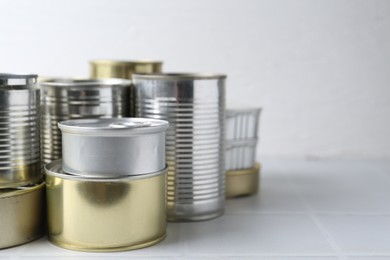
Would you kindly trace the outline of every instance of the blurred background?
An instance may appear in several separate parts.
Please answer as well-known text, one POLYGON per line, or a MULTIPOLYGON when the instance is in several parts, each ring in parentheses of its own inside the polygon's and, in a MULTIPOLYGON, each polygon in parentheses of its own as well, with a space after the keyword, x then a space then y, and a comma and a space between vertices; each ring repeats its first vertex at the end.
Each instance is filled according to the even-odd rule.
POLYGON ((45 76, 89 76, 88 61, 94 59, 155 59, 164 61, 163 70, 167 72, 219 72, 227 74, 227 103, 264 107, 260 123, 260 142, 258 146, 258 157, 313 159, 390 159, 390 1, 363 0, 270 0, 266 1, 254 0, 92 0, 0 0, 1 7, 0 24, 0 71, 16 73, 29 72, 45 76))

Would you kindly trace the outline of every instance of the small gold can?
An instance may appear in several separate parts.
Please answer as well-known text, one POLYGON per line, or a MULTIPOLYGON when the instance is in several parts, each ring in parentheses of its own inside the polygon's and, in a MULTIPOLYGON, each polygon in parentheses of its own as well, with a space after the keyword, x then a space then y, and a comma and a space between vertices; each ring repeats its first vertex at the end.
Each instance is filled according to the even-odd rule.
POLYGON ((163 240, 166 234, 166 184, 165 180, 167 169, 158 172, 134 176, 129 176, 117 178, 90 178, 73 175, 62 172, 61 159, 45 165, 47 187, 48 232, 50 241, 58 246, 74 250, 102 252, 131 250, 146 247, 157 243, 163 240))
POLYGON ((260 171, 261 165, 257 162, 254 167, 247 169, 236 170, 226 171, 226 198, 231 198, 250 195, 256 194, 258 191, 260 175, 260 171))
POLYGON ((160 73, 162 70, 162 61, 144 60, 125 61, 107 60, 94 60, 90 62, 91 70, 90 74, 92 78, 115 78, 132 79, 132 75, 136 73, 144 73, 148 74, 153 73, 160 73))
POLYGON ((11 247, 26 243, 41 237, 44 233, 44 222, 45 218, 44 209, 44 192, 45 183, 23 187, 4 189, 0 189, 0 249, 11 247))

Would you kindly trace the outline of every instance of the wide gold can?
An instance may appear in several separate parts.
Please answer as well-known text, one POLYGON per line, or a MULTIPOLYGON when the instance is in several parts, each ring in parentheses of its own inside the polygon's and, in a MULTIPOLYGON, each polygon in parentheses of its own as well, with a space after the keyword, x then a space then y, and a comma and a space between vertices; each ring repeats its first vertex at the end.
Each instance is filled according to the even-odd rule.
POLYGON ((82 251, 94 251, 98 252, 121 251, 141 248, 153 245, 163 240, 166 235, 166 175, 167 169, 154 173, 116 178, 88 178, 67 174, 62 171, 61 160, 48 163, 45 167, 47 187, 48 236, 51 242, 61 247, 82 251))
POLYGON ((162 61, 146 60, 120 61, 113 60, 94 60, 90 62, 90 74, 92 78, 115 78, 132 79, 132 75, 135 74, 144 73, 148 74, 155 73, 160 73, 162 70, 162 61))
POLYGON ((236 197, 252 195, 257 193, 259 188, 260 172, 261 165, 257 162, 254 167, 246 169, 226 171, 226 198, 232 198, 236 197))
POLYGON ((0 189, 0 249, 11 247, 26 243, 40 237, 44 234, 44 219, 45 221, 44 208, 45 204, 44 201, 45 183, 23 187, 4 189, 0 189))

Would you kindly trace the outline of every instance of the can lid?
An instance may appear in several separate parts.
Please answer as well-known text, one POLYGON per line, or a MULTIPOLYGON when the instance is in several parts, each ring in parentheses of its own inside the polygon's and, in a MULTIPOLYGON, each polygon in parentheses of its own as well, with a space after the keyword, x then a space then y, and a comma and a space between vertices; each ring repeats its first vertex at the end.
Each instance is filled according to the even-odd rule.
POLYGON ((164 62, 156 60, 141 59, 143 60, 116 60, 104 59, 100 59, 98 60, 94 60, 90 61, 90 64, 95 65, 127 65, 125 66, 132 65, 143 64, 143 65, 147 64, 151 64, 160 65, 164 62))
POLYGON ((41 182, 43 183, 26 186, 25 186, 14 188, 0 189, 0 199, 2 198, 6 198, 15 196, 19 196, 27 193, 32 192, 36 190, 41 189, 45 187, 45 183, 43 182, 41 182))
POLYGON ((32 84, 36 83, 38 75, 34 74, 16 74, 4 73, 0 73, 0 85, 15 86, 25 85, 32 84))
POLYGON ((39 85, 43 86, 56 87, 71 87, 80 88, 89 87, 87 88, 94 87, 104 87, 111 86, 124 87, 128 87, 131 85, 131 81, 126 79, 113 78, 105 79, 99 79, 77 78, 49 78, 43 80, 39 82, 39 85))
POLYGON ((134 80, 139 79, 164 79, 168 80, 189 79, 225 79, 227 76, 225 74, 211 73, 155 73, 149 74, 137 73, 132 76, 134 80))
POLYGON ((103 118, 99 119, 78 119, 63 121, 58 124, 59 128, 64 132, 71 133, 87 135, 93 135, 124 136, 142 134, 147 133, 162 132, 166 130, 169 125, 168 121, 155 119, 143 118, 103 118))

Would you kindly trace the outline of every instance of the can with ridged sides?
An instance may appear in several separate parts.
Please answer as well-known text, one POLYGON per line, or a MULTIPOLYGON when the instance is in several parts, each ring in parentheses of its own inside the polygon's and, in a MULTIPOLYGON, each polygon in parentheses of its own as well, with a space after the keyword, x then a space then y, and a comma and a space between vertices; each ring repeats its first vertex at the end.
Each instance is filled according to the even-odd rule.
POLYGON ((27 75, 5 74, 0 73, 0 189, 5 188, 17 187, 37 183, 41 181, 42 177, 40 166, 40 141, 39 118, 39 90, 36 86, 37 75, 25 74, 27 75))
POLYGON ((121 251, 141 248, 153 245, 163 240, 166 235, 166 168, 157 172, 134 176, 126 176, 118 178, 100 178, 82 177, 62 172, 61 160, 45 165, 48 225, 49 241, 61 247, 81 251, 93 251, 98 252, 121 251))
POLYGON ((0 249, 21 245, 36 239, 44 235, 45 211, 44 213, 45 205, 44 194, 45 190, 45 186, 44 182, 39 184, 14 188, 0 189, 0 249))
POLYGON ((215 74, 203 74, 180 73, 176 74, 133 74, 136 116, 167 120, 170 124, 167 132, 166 143, 166 153, 168 168, 167 191, 168 221, 194 221, 205 220, 217 217, 223 214, 225 197, 224 147, 225 99, 225 75, 215 74))
POLYGON ((115 78, 132 79, 132 75, 135 73, 160 73, 162 69, 162 61, 146 60, 130 60, 126 61, 110 60, 94 60, 90 62, 90 66, 91 70, 90 74, 92 78, 115 78))
POLYGON ((59 122, 71 119, 110 118, 125 117, 130 116, 130 102, 129 98, 131 81, 122 79, 83 79, 60 78, 56 79, 47 79, 39 83, 41 90, 41 134, 42 162, 46 164, 54 160, 62 158, 62 145, 61 132, 57 126, 59 122))

